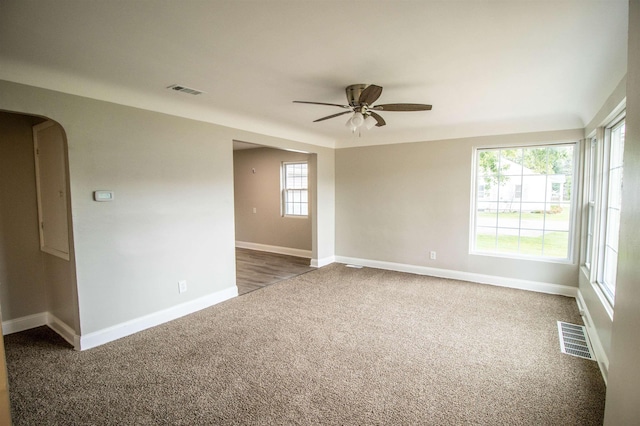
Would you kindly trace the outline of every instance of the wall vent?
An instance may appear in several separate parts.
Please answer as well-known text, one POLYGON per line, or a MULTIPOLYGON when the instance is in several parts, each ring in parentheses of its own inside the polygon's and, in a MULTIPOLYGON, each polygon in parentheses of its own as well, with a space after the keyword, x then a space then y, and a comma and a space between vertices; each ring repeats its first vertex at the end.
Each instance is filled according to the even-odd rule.
POLYGON ((167 87, 169 89, 193 95, 197 95, 205 93, 205 92, 195 89, 184 86, 182 85, 174 84, 167 87))
POLYGON ((561 352, 563 353, 595 361, 596 359, 594 355, 586 332, 586 328, 583 326, 557 321, 561 352))

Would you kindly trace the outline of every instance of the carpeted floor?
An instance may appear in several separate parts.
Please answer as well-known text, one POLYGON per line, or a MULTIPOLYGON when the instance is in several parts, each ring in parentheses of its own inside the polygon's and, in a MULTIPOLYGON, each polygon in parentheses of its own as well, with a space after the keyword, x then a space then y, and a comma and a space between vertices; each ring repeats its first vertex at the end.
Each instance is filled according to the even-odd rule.
POLYGON ((335 264, 250 293, 177 320, 85 352, 76 352, 45 327, 5 337, 14 424, 171 425, 263 424, 384 425, 601 425, 603 419, 605 387, 595 362, 560 354, 555 321, 580 322, 575 299, 374 269, 354 269, 335 264))

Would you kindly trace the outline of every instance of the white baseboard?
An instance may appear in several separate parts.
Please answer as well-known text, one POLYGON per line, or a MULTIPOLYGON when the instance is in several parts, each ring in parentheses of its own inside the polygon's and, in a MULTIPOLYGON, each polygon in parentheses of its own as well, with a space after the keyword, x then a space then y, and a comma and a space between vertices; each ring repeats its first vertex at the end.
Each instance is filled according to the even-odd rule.
POLYGON ((331 257, 327 257, 320 259, 311 259, 310 266, 313 267, 319 268, 330 264, 335 262, 337 257, 333 256, 329 256, 331 257))
POLYGON ((75 350, 80 350, 80 337, 76 333, 74 329, 62 321, 54 315, 50 313, 46 313, 48 318, 47 323, 48 327, 54 331, 74 347, 75 350))
POLYGON ((605 383, 607 386, 608 376, 609 360, 601 342, 590 313, 581 291, 578 289, 576 300, 579 310, 584 322, 591 345, 595 353, 595 356, 605 383))
POLYGON ((233 286, 204 297, 138 318, 100 330, 80 336, 78 350, 85 350, 90 349, 135 333, 181 317, 201 310, 237 296, 238 292, 237 287, 233 286))
POLYGON ((313 253, 309 250, 298 249, 285 247, 275 246, 248 242, 236 241, 235 246, 238 248, 242 248, 254 250, 274 253, 287 255, 306 258, 311 258, 313 253))
POLYGON ((573 287, 557 284, 532 281, 489 275, 436 268, 405 264, 347 257, 341 256, 336 256, 335 261, 340 263, 351 264, 374 268, 432 276, 473 282, 482 284, 486 284, 532 291, 573 297, 577 296, 577 287, 573 287))
POLYGON ((19 332, 38 327, 48 324, 48 312, 43 312, 1 322, 2 326, 3 335, 6 335, 19 332))
POLYGON ((77 349, 78 347, 78 337, 73 329, 54 315, 49 312, 44 312, 35 314, 2 322, 3 334, 6 335, 23 331, 46 325, 58 334, 77 349))
POLYGON ((227 289, 219 291, 210 295, 132 320, 85 335, 77 335, 74 329, 49 312, 44 312, 2 322, 3 335, 5 335, 23 331, 41 326, 46 325, 62 337, 77 350, 86 350, 135 333, 198 311, 239 295, 237 287, 233 286, 227 289))

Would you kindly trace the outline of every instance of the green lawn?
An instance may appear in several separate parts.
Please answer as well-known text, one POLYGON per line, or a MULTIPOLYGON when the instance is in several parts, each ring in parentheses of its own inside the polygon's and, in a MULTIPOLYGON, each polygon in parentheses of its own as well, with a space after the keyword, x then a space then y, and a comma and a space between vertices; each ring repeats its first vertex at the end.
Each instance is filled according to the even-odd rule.
MULTIPOLYGON (((510 213, 502 212, 498 213, 501 218, 508 218, 517 219, 521 216, 522 220, 542 220, 543 218, 548 221, 570 221, 570 209, 566 208, 562 212, 553 214, 547 213, 545 218, 544 213, 535 213, 525 212, 521 213, 517 212, 508 212, 510 213)), ((478 212, 478 217, 495 217, 496 213, 478 212)))
POLYGON ((483 252, 493 252, 543 256, 545 257, 566 258, 568 254, 568 233, 564 232, 550 232, 545 234, 544 239, 544 253, 543 250, 543 237, 524 237, 502 235, 498 236, 496 246, 496 236, 492 235, 477 235, 476 240, 476 250, 483 252))

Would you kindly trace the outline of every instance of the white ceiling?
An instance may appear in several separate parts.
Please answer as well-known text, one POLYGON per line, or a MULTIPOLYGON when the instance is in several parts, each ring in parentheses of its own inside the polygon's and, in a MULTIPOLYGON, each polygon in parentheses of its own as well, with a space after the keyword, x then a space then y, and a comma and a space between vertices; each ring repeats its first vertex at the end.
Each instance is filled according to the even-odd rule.
POLYGON ((566 0, 548 1, 506 0, 414 1, 380 0, 359 1, 299 0, 286 1, 158 0, 117 1, 111 0, 1 0, 0 5, 0 78, 80 95, 173 114, 320 145, 338 147, 577 128, 584 128, 626 73, 628 0, 566 0), (388 126, 373 129, 357 137, 344 126, 347 116, 312 124, 312 120, 342 111, 336 107, 294 104, 293 99, 344 104, 344 86, 355 83, 374 83, 385 88, 378 103, 412 102, 433 104, 432 112, 382 112, 388 126), (165 89, 175 82, 207 92, 195 97, 165 89))

